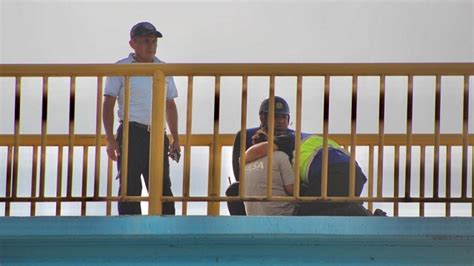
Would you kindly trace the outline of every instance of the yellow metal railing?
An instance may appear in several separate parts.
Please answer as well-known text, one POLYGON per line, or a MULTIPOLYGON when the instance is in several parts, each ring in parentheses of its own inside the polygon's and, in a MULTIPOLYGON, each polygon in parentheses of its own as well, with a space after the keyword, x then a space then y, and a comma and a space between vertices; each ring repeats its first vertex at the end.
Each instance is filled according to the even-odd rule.
MULTIPOLYGON (((0 196, 0 203, 4 203, 4 215, 10 215, 11 202, 30 202, 30 215, 35 216, 36 202, 56 202, 56 215, 61 215, 61 207, 63 202, 81 202, 81 215, 85 215, 88 202, 107 202, 107 215, 111 215, 111 204, 120 200, 149 201, 149 214, 161 214, 161 201, 181 201, 183 215, 187 214, 188 202, 199 201, 208 202, 208 215, 220 215, 219 201, 247 200, 306 201, 312 200, 368 202, 370 210, 375 202, 393 203, 393 214, 398 217, 399 203, 419 202, 419 216, 424 216, 424 204, 434 202, 445 203, 446 216, 450 216, 452 203, 469 203, 474 217, 473 189, 474 135, 469 133, 469 114, 470 80, 474 73, 474 63, 444 63, 440 64, 165 64, 155 65, 143 64, 117 65, 113 64, 93 65, 0 65, 0 77, 15 77, 15 87, 14 128, 13 134, 0 134, 0 147, 6 147, 6 174, 0 173, 0 181, 5 184, 4 196, 0 196), (303 78, 316 76, 324 78, 323 129, 321 134, 324 138, 323 146, 322 191, 321 197, 299 197, 299 185, 295 186, 294 197, 275 197, 270 188, 265 197, 245 197, 243 192, 245 180, 243 158, 240 165, 240 197, 221 197, 221 166, 222 146, 232 146, 233 135, 219 133, 219 112, 221 80, 225 76, 242 77, 241 129, 245 128, 247 120, 248 77, 259 76, 269 77, 270 114, 268 128, 273 129, 273 120, 275 88, 275 77, 296 76, 296 166, 300 163, 299 151, 301 139, 303 78), (103 80, 104 76, 125 76, 124 156, 127 156, 129 79, 133 76, 153 76, 154 93, 151 135, 151 160, 162 162, 162 147, 164 132, 164 76, 187 76, 186 133, 180 136, 180 143, 184 143, 183 192, 181 197, 162 197, 162 182, 158 178, 163 168, 161 163, 150 165, 150 176, 149 197, 127 196, 125 188, 119 196, 112 191, 112 162, 108 162, 106 176, 101 176, 101 147, 106 144, 101 129, 101 107, 103 80), (214 92, 215 113, 212 134, 192 135, 192 106, 194 77, 211 76, 215 77, 214 92), (69 94, 70 109, 69 116, 69 131, 67 135, 50 135, 47 130, 48 80, 52 77, 70 77, 69 94), (441 79, 445 76, 462 76, 463 82, 462 132, 454 134, 441 134, 440 128, 441 100, 441 79), (412 129, 414 103, 413 98, 413 80, 414 76, 432 76, 436 77, 434 116, 434 132, 427 134, 414 134, 412 129), (331 77, 346 76, 352 77, 351 111, 350 134, 329 134, 329 114, 331 77), (408 78, 406 113, 406 134, 385 134, 385 105, 388 100, 385 96, 385 84, 387 76, 404 76, 408 78), (328 197, 327 192, 328 137, 332 139, 351 151, 350 197, 328 197), (378 134, 357 134, 357 97, 360 92, 357 79, 361 76, 374 76, 379 78, 379 104, 372 109, 379 113, 378 134), (23 77, 42 77, 42 98, 41 135, 20 134, 20 121, 22 82, 23 77), (95 135, 79 135, 75 133, 75 106, 76 81, 77 77, 97 77, 95 135), (190 151, 192 146, 209 146, 208 197, 190 196, 191 164, 190 151), (18 196, 19 150, 24 146, 33 148, 31 187, 31 196, 18 196), (356 151, 360 147, 368 147, 368 196, 358 197, 354 196, 356 151), (58 147, 56 196, 45 196, 46 164, 46 147, 58 147), (452 147, 461 147, 461 197, 451 197, 451 180, 451 167, 452 147), (394 150, 394 164, 393 197, 383 196, 384 174, 384 150, 388 147, 394 150), (81 188, 73 188, 74 147, 83 147, 83 174, 81 188), (433 183, 432 196, 425 196, 426 148, 433 149, 433 183), (87 196, 88 147, 95 147, 94 188, 93 196, 87 196), (412 196, 413 165, 412 154, 414 149, 419 149, 419 197, 412 196), (404 196, 399 196, 400 172, 400 149, 405 149, 404 196), (445 184, 440 184, 440 147, 446 150, 445 184), (68 148, 66 177, 62 176, 64 146, 68 148), (100 182, 103 178, 107 180, 106 196, 99 193, 100 182), (446 191, 444 197, 438 193, 442 185, 446 191), (80 196, 73 196, 74 189, 82 191, 80 196), (66 182, 66 194, 62 190, 62 182, 66 182), (471 151, 471 162, 469 162, 469 146, 471 151), (39 175, 36 173, 39 161, 39 175), (378 170, 374 174, 375 164, 378 170)), ((295 176, 299 182, 299 168, 295 167, 295 176)), ((273 130, 269 130, 270 141, 274 138, 273 130)), ((122 186, 126 187, 127 179, 122 177, 122 186)), ((273 181, 270 169, 267 182, 273 181)), ((242 153, 246 149, 242 141, 240 149, 242 153)), ((123 158, 124 174, 128 166, 123 158)), ((269 155, 269 170, 272 162, 270 151, 269 155)), ((245 139, 245 129, 240 138, 245 139)))

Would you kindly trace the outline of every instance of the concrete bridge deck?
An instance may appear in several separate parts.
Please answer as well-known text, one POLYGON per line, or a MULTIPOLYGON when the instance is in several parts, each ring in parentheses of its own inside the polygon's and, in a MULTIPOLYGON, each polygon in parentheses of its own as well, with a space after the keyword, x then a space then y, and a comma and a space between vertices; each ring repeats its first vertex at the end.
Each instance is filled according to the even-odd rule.
POLYGON ((469 217, 432 218, 382 217, 250 217, 171 216, 130 216, 122 217, 0 217, 0 265, 18 264, 51 265, 128 265, 132 264, 199 265, 345 265, 474 265, 474 219, 469 217))

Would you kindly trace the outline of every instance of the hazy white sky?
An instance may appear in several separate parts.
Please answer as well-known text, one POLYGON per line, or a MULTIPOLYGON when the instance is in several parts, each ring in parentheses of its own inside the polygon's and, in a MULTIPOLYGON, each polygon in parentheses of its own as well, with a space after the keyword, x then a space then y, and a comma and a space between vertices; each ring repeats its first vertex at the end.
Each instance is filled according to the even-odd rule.
MULTIPOLYGON (((256 63, 403 62, 474 62, 474 1, 373 1, 119 1, 44 1, 0 0, 0 63, 111 63, 128 55, 130 51, 128 44, 130 28, 139 21, 150 21, 163 33, 164 38, 159 40, 158 57, 171 63, 256 63)), ((213 78, 198 78, 195 84, 193 133, 212 133, 213 91, 213 78)), ((429 117, 433 116, 433 95, 434 78, 418 76, 415 80, 414 132, 432 132, 433 126, 429 117)), ((332 81, 331 108, 331 132, 348 132, 350 123, 350 78, 340 78, 332 81)), ((303 131, 316 132, 322 130, 322 80, 318 78, 306 78, 304 84, 303 131)), ((442 132, 460 132, 462 81, 458 77, 443 80, 446 89, 442 103, 442 132)), ((392 78, 387 80, 387 132, 405 132, 404 110, 399 110, 407 100, 403 89, 407 78, 392 78)), ((358 124, 358 131, 376 133, 378 113, 372 108, 378 104, 377 78, 361 78, 358 114, 365 120, 358 124)), ((221 132, 233 133, 241 126, 235 110, 240 110, 240 80, 236 78, 223 78, 221 106, 228 107, 222 110, 221 132)), ((50 113, 49 133, 65 133, 67 129, 67 89, 68 79, 51 79, 50 84, 50 113)), ((22 110, 22 133, 39 133, 41 107, 37 103, 41 96, 41 79, 25 79, 22 86, 32 89, 22 91, 22 105, 29 107, 22 110)), ((90 100, 95 91, 95 79, 79 79, 78 83, 76 111, 82 115, 76 121, 76 133, 94 133, 94 108, 90 108, 90 100)), ((13 129, 13 100, 12 80, 2 79, 0 83, 0 120, 0 134, 11 133, 13 129)), ((258 125, 257 112, 259 103, 268 93, 268 79, 254 78, 249 81, 248 125, 258 125)), ((277 93, 287 98, 293 111, 295 106, 295 78, 277 78, 277 93)), ((185 133, 186 79, 177 78, 179 97, 177 101, 180 114, 179 131, 185 133)), ((207 162, 195 160, 194 166, 207 168, 207 162)), ((471 114, 474 113, 474 93, 471 93, 471 114)), ((470 132, 474 132, 474 124, 471 117, 470 132)), ((173 189, 181 190, 177 180, 173 189)), ((228 168, 223 170, 223 177, 228 175, 228 168)))
POLYGON ((0 59, 2 63, 95 63, 113 62, 129 52, 128 42, 129 30, 137 21, 151 21, 165 35, 159 43, 159 53, 168 62, 377 62, 473 62, 473 1, 466 0, 454 1, 235 1, 118 1, 43 1, 1 0, 1 48, 0 59))
MULTIPOLYGON (((152 21, 165 37, 159 41, 158 56, 167 62, 188 63, 218 62, 223 63, 239 62, 280 63, 308 62, 313 63, 338 62, 474 62, 474 1, 271 1, 119 1, 20 1, 0 0, 0 63, 111 63, 126 56, 130 51, 128 44, 130 27, 140 21, 152 21)), ((350 90, 350 79, 334 79, 332 84, 336 93, 330 114, 339 121, 331 125, 332 132, 344 132, 348 130, 350 90)), ((318 132, 321 118, 319 110, 310 105, 321 98, 321 80, 308 78, 305 82, 309 89, 305 90, 304 99, 303 120, 314 122, 303 124, 303 130, 318 132)), ((268 94, 268 79, 253 78, 249 84, 249 124, 259 123, 255 115, 259 104, 268 94)), ((208 78, 196 79, 195 110, 202 114, 212 113, 213 80, 208 78)), ((232 115, 234 109, 240 107, 239 94, 240 79, 223 79, 222 106, 228 107, 221 116, 232 115)), ((293 110, 295 103, 295 78, 279 78, 277 82, 277 93, 287 98, 293 110)), ((377 93, 361 90, 359 112, 371 120, 376 119, 376 112, 367 109, 377 98, 377 93)), ((78 90, 78 99, 88 101, 93 92, 94 80, 81 80, 84 89, 78 90)), ((193 129, 197 132, 208 132, 212 130, 212 119, 196 117, 193 129)), ((182 79, 178 81, 179 90, 178 106, 184 114, 186 88, 186 80, 182 79)), ((221 131, 229 133, 237 130, 238 126, 232 118, 221 122, 221 131)), ((420 115, 420 120, 416 124, 420 131, 430 131, 430 127, 423 118, 426 114, 421 108, 414 116, 420 115)), ((388 131, 403 131, 404 123, 397 123, 397 119, 391 119, 395 124, 388 124, 388 131)), ((377 130, 376 123, 366 123, 358 127, 363 133, 377 130)), ((66 122, 48 127, 54 132, 61 132, 68 126, 66 122)), ((377 85, 376 81, 360 78, 361 88, 377 85)), ((418 78, 419 87, 432 86, 432 79, 418 78)), ((39 123, 32 123, 21 128, 27 132, 38 130, 39 123)), ((420 90, 418 100, 429 103, 430 94, 420 90)), ((85 132, 93 131, 93 124, 85 121, 83 126, 77 127, 85 132)), ((448 123, 460 124, 455 120, 447 119, 443 126, 449 132, 453 126, 448 123)), ((39 86, 41 80, 25 80, 25 86, 39 86)), ((93 108, 83 108, 84 117, 93 118, 93 108)), ((67 85, 68 81, 58 79, 50 81, 58 86, 67 85)), ((393 87, 405 86, 405 80, 393 80, 393 87)), ((67 108, 66 103, 58 98, 56 108, 67 108)), ((65 112, 56 114, 59 121, 67 120, 65 112)), ((30 120, 34 121, 39 112, 33 108, 30 120)), ((184 117, 180 116, 180 132, 184 132, 184 117)), ((395 93, 394 99, 403 100, 403 94, 395 93)), ((398 112, 391 112, 389 103, 387 115, 397 115, 398 112)), ((0 130, 10 130, 6 124, 0 126, 0 130)), ((444 118, 458 116, 447 114, 444 118)))

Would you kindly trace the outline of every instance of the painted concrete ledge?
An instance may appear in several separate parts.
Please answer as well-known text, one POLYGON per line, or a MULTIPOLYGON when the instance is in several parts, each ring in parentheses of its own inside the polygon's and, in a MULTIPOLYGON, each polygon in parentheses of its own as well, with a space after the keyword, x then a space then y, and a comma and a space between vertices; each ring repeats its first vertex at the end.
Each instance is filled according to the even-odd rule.
POLYGON ((0 265, 16 264, 57 265, 153 264, 174 265, 338 265, 344 264, 361 265, 474 265, 474 218, 403 218, 369 217, 215 217, 198 216, 179 217, 130 216, 123 217, 0 217, 0 265))

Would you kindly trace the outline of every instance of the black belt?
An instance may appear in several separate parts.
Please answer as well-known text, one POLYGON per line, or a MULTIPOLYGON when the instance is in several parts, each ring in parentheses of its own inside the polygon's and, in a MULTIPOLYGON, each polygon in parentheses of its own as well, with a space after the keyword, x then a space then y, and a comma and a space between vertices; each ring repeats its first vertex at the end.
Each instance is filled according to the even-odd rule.
MULTIPOLYGON (((150 131, 150 126, 148 125, 142 124, 134 121, 130 121, 129 124, 131 126, 132 126, 150 131)), ((121 121, 119 121, 122 125, 123 123, 122 119, 121 121)))

